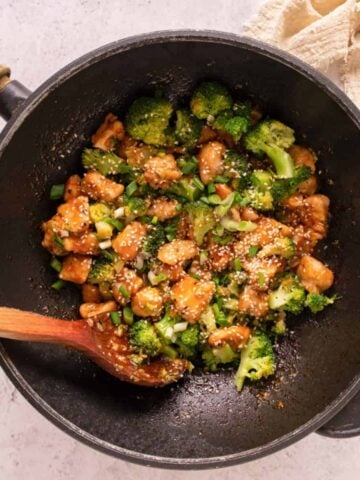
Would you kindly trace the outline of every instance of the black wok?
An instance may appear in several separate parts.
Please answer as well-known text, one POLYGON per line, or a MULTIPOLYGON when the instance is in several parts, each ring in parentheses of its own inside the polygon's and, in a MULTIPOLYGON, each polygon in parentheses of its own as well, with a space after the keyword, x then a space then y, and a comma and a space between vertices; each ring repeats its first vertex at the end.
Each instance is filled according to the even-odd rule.
POLYGON ((156 33, 120 41, 90 53, 60 71, 23 102, 29 92, 17 82, 10 83, 0 91, 0 114, 11 119, 0 137, 0 304, 49 314, 62 318, 76 318, 80 292, 70 288, 59 294, 49 289, 54 277, 48 268, 49 256, 41 247, 40 222, 53 214, 54 206, 48 199, 50 185, 61 182, 79 167, 79 153, 105 114, 112 111, 121 115, 136 95, 160 87, 175 101, 188 94, 201 78, 219 79, 243 95, 253 97, 265 111, 295 128, 299 142, 312 146, 318 155, 322 179, 321 190, 332 198, 332 216, 329 236, 317 254, 336 271, 336 290, 344 298, 315 319, 307 314, 290 324, 291 332, 278 347, 279 367, 275 380, 248 387, 239 395, 232 385, 232 371, 209 375, 198 372, 176 385, 161 389, 147 389, 123 383, 111 377, 78 353, 61 347, 1 341, 1 364, 13 382, 34 406, 57 425, 80 440, 105 452, 140 463, 177 468, 196 468, 234 464, 265 455, 289 444, 329 422, 322 430, 324 434, 342 436, 360 433, 360 398, 330 422, 359 390, 360 336, 358 279, 360 207, 359 178, 360 112, 332 83, 294 58, 257 42, 222 33, 189 31, 156 33))

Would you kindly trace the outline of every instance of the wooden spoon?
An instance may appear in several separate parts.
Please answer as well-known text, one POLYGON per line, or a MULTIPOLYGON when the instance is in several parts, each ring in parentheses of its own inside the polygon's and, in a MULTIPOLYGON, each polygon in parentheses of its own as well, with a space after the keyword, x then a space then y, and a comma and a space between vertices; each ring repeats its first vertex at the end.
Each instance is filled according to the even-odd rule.
POLYGON ((179 380, 190 366, 188 360, 160 358, 148 363, 141 364, 141 357, 133 352, 129 346, 127 332, 123 329, 114 327, 108 314, 102 314, 87 320, 66 321, 34 313, 6 307, 0 307, 0 337, 17 340, 60 344, 72 347, 84 353, 105 370, 121 380, 145 386, 159 387, 179 380))

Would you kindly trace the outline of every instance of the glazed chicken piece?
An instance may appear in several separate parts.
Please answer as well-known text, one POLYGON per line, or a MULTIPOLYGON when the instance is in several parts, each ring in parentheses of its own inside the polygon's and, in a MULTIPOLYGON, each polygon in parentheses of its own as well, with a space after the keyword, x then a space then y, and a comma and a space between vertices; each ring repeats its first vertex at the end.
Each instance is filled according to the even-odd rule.
POLYGON ((258 291, 251 287, 247 285, 244 289, 240 294, 238 304, 238 311, 241 313, 250 315, 256 317, 262 317, 266 315, 269 311, 268 300, 268 293, 258 291))
POLYGON ((208 260, 209 268, 213 271, 217 271, 215 272, 221 271, 227 268, 234 257, 233 251, 233 247, 231 244, 223 245, 219 245, 215 244, 209 247, 209 251, 208 260))
POLYGON ((123 125, 121 121, 113 114, 109 113, 105 118, 104 122, 100 126, 96 132, 92 135, 91 139, 94 147, 97 148, 108 151, 113 149, 116 143, 124 138, 125 130, 123 125))
POLYGON ((155 216, 160 222, 176 217, 179 213, 178 207, 181 207, 177 200, 170 200, 165 197, 161 197, 154 200, 153 201, 148 210, 147 213, 150 216, 155 216))
POLYGON ((64 192, 64 198, 65 202, 69 202, 68 201, 78 197, 81 195, 81 178, 77 175, 71 175, 66 182, 64 192))
POLYGON ((120 158, 126 158, 127 163, 132 167, 136 168, 140 168, 144 166, 145 162, 151 157, 152 150, 150 146, 144 144, 140 144, 135 140, 127 136, 125 136, 119 147, 118 151, 120 158))
POLYGON ((311 252, 319 240, 323 239, 326 235, 328 226, 329 206, 330 202, 327 196, 319 194, 312 195, 306 198, 298 194, 290 197, 284 201, 284 218, 286 222, 296 228, 296 241, 299 247, 303 244, 306 252, 311 252), (301 229, 297 228, 300 226, 304 228, 301 229))
POLYGON ((251 331, 247 326, 237 325, 228 327, 222 328, 217 329, 209 335, 208 340, 209 345, 215 348, 219 348, 225 345, 229 345, 234 351, 240 350, 247 342, 249 338, 251 331))
POLYGON ((81 304, 80 309, 80 317, 87 319, 101 314, 119 310, 117 305, 115 301, 108 301, 103 303, 85 303, 81 304))
POLYGON ((135 259, 141 247, 142 242, 145 238, 147 230, 145 225, 135 221, 126 226, 123 231, 117 234, 115 238, 112 242, 112 246, 115 251, 123 260, 128 261, 135 259))
POLYGON ((171 153, 163 156, 157 156, 153 157, 146 161, 144 168, 144 177, 146 181, 149 185, 155 189, 166 189, 170 187, 172 183, 180 179, 182 175, 181 171, 178 167, 174 157, 171 153))
POLYGON ((42 228, 44 235, 42 245, 55 255, 65 255, 67 250, 64 243, 67 237, 71 234, 79 236, 88 230, 90 225, 89 208, 88 198, 80 196, 70 200, 67 202, 62 204, 58 207, 57 212, 49 221, 42 224, 42 228))
POLYGON ((111 202, 117 199, 124 191, 124 186, 113 181, 107 178, 98 172, 96 171, 88 171, 84 176, 81 187, 84 194, 95 200, 101 200, 107 202, 111 202))
POLYGON ((162 262, 168 265, 175 265, 194 258, 197 254, 198 249, 195 243, 191 240, 174 240, 169 243, 164 244, 158 251, 157 258, 162 262))
POLYGON ((87 197, 83 196, 79 196, 70 200, 67 202, 60 205, 57 210, 57 215, 59 215, 62 221, 63 225, 62 231, 64 230, 75 235, 79 235, 83 233, 88 230, 90 225, 89 206, 89 202, 87 197))
POLYGON ((100 251, 99 242, 95 233, 87 232, 78 237, 74 236, 70 236, 63 238, 63 245, 66 252, 72 252, 77 254, 86 255, 99 255, 100 251))
POLYGON ((125 267, 116 277, 116 280, 112 287, 112 292, 115 299, 120 305, 124 305, 130 301, 130 297, 136 293, 142 288, 143 284, 142 278, 137 275, 135 271, 125 267), (126 296, 124 296, 124 292, 128 292, 126 296))
POLYGON ((201 181, 206 185, 210 183, 219 175, 223 172, 223 158, 226 148, 224 144, 216 141, 212 141, 204 145, 201 149, 198 155, 198 162, 201 181))
POLYGON ((137 292, 132 299, 131 306, 133 311, 135 315, 142 317, 156 317, 160 315, 162 311, 163 307, 163 298, 161 292, 158 288, 150 287, 145 287, 137 292))
POLYGON ((284 269, 285 263, 285 259, 278 257, 273 256, 268 258, 262 258, 256 257, 248 259, 244 259, 242 262, 242 266, 244 270, 248 275, 248 280, 250 285, 256 290, 267 290, 269 287, 276 274, 280 272, 284 269))
POLYGON ((171 290, 171 295, 175 305, 175 310, 186 320, 191 323, 194 323, 198 320, 202 313, 210 302, 215 291, 215 284, 211 281, 199 281, 190 276, 187 275, 174 285, 171 290))
POLYGON ((315 157, 313 153, 308 149, 297 145, 293 145, 289 150, 289 155, 294 159, 295 166, 299 166, 303 165, 308 166, 311 170, 313 175, 309 179, 299 184, 297 191, 302 194, 307 195, 311 195, 315 193, 317 188, 317 180, 315 174, 316 167, 315 166, 315 157))
POLYGON ((91 258, 86 256, 81 255, 77 255, 69 254, 64 260, 62 264, 62 268, 59 274, 59 278, 63 280, 72 282, 78 284, 82 284, 86 282, 89 273, 91 268, 92 260, 91 258))
POLYGON ((82 298, 84 303, 101 303, 102 299, 98 285, 94 285, 89 283, 84 283, 82 286, 82 298))
POLYGON ((311 293, 321 293, 331 287, 334 281, 334 275, 332 271, 321 262, 310 255, 307 255, 302 257, 298 266, 297 270, 297 274, 299 277, 306 290, 311 293))
POLYGON ((262 247, 269 243, 273 242, 278 237, 292 237, 292 228, 272 218, 266 217, 261 217, 257 224, 257 228, 251 232, 245 234, 241 240, 235 244, 235 255, 242 257, 247 256, 251 246, 255 246, 262 247))

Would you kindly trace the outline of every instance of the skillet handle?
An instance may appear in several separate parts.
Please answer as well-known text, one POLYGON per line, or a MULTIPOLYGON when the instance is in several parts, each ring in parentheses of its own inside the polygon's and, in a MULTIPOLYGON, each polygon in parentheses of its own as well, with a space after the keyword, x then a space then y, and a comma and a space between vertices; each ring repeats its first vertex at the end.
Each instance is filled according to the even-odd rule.
POLYGON ((334 438, 346 438, 360 435, 360 392, 353 397, 347 405, 334 417, 326 424, 317 431, 318 434, 334 438))
POLYGON ((0 116, 6 121, 8 121, 25 99, 29 96, 31 92, 23 85, 19 82, 15 80, 10 80, 10 69, 6 66, 0 64, 0 116))

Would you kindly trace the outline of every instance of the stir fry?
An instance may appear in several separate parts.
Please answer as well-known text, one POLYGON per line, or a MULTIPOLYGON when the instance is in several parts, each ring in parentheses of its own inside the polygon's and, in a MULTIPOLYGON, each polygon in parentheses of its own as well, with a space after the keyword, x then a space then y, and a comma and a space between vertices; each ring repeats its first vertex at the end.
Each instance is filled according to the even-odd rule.
POLYGON ((317 243, 327 235, 329 198, 317 192, 316 157, 311 150, 296 144, 293 130, 281 122, 264 116, 251 103, 236 101, 225 86, 215 82, 204 82, 195 89, 189 104, 177 109, 162 95, 137 98, 130 106, 123 121, 110 112, 91 138, 91 145, 82 151, 83 175, 71 175, 64 185, 53 185, 50 197, 61 202, 55 215, 42 225, 44 236, 42 244, 52 255, 51 265, 58 274, 58 279, 52 286, 59 291, 67 281, 81 286, 83 302, 80 306, 80 315, 96 328, 101 328, 98 319, 105 315, 112 323, 115 335, 127 337, 132 361, 140 368, 159 358, 187 359, 190 372, 194 364, 212 372, 224 367, 236 368, 235 387, 241 391, 245 380, 255 381, 273 375, 276 368, 275 341, 287 332, 286 317, 300 314, 306 309, 315 314, 334 302, 337 297, 324 295, 334 282, 333 272, 312 254, 317 243))

